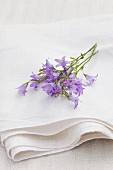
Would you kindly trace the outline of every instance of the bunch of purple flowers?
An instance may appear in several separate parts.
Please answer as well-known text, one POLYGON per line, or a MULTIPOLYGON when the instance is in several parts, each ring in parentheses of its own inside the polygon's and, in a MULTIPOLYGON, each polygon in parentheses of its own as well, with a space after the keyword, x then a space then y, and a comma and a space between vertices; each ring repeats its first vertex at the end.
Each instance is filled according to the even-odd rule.
POLYGON ((28 85, 36 90, 38 90, 40 84, 43 82, 42 89, 50 96, 54 96, 56 97, 60 95, 65 96, 71 101, 74 103, 74 108, 76 108, 78 104, 79 98, 80 95, 84 93, 83 92, 86 86, 88 86, 92 85, 95 81, 98 75, 94 76, 91 76, 84 73, 83 71, 85 64, 89 62, 92 57, 97 53, 96 48, 97 48, 97 44, 96 44, 92 47, 86 52, 82 54, 76 58, 70 57, 70 61, 67 61, 65 56, 64 56, 60 59, 55 59, 55 60, 57 64, 58 65, 54 66, 46 59, 46 63, 42 65, 42 68, 40 69, 38 74, 36 74, 32 73, 31 78, 30 80, 19 87, 16 89, 18 89, 18 93, 23 95, 27 92, 26 88, 27 90, 28 85), (85 82, 83 79, 78 78, 78 74, 81 69, 85 78, 85 82))

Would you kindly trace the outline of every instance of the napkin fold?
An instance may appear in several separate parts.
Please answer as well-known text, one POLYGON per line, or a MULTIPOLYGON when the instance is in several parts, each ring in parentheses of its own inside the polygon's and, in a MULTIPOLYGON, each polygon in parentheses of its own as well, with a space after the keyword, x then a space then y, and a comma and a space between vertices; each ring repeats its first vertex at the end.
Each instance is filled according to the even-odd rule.
POLYGON ((1 25, 0 28, 0 98, 0 138, 1 144, 5 147, 8 157, 16 161, 20 161, 26 159, 68 150, 73 148, 88 140, 99 138, 104 138, 113 139, 113 75, 113 21, 113 16, 106 16, 102 17, 93 17, 68 21, 59 22, 43 25, 1 25), (15 88, 28 80, 32 72, 37 73, 42 64, 47 57, 53 63, 55 58, 60 58, 63 56, 71 57, 70 56, 76 57, 82 52, 87 51, 94 43, 97 43, 99 52, 87 65, 85 68, 85 72, 91 75, 99 74, 97 81, 91 87, 87 87, 80 99, 81 101, 76 109, 73 108, 73 104, 63 97, 53 98, 49 96, 39 88, 39 90, 34 92, 33 88, 29 90, 25 97, 18 95, 15 88))

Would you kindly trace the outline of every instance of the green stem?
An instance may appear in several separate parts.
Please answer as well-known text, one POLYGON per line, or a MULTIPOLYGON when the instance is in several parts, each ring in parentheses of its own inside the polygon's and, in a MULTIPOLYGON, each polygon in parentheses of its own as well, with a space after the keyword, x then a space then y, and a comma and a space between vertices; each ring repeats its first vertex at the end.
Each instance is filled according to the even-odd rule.
POLYGON ((77 69, 76 76, 78 73, 84 66, 85 65, 88 63, 95 54, 96 53, 92 54, 89 58, 86 59, 89 59, 84 62, 82 63, 84 63, 79 69, 78 71, 77 69))
POLYGON ((82 62, 78 65, 75 68, 77 69, 77 68, 79 68, 77 71, 75 72, 76 76, 78 73, 84 67, 85 64, 88 63, 90 60, 98 51, 96 51, 97 44, 95 44, 90 50, 87 51, 86 53, 84 53, 86 55, 90 51, 93 49, 93 51, 92 52, 91 55, 88 57, 82 62), (82 66, 81 65, 82 65, 82 66), (80 66, 81 66, 81 67, 80 66), (79 67, 80 67, 80 68, 79 67))
POLYGON ((93 53, 97 47, 97 43, 94 45, 85 53, 82 55, 85 55, 91 51, 93 50, 93 53))
POLYGON ((77 64, 77 62, 81 59, 83 59, 85 55, 89 53, 89 52, 93 50, 93 52, 94 52, 97 46, 97 44, 94 44, 88 51, 84 53, 77 57, 78 58, 72 59, 75 61, 73 62, 72 63, 69 67, 69 68, 76 64, 77 64))

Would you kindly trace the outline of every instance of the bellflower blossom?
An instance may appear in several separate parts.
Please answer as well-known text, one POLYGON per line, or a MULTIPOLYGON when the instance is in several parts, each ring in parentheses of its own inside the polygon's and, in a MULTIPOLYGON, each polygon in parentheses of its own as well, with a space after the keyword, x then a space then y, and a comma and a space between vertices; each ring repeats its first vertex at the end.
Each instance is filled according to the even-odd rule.
POLYGON ((28 86, 34 88, 34 90, 38 90, 40 84, 42 83, 43 85, 41 86, 43 91, 47 93, 50 96, 54 97, 63 96, 67 97, 70 101, 74 103, 74 107, 75 109, 78 105, 79 101, 79 97, 83 94, 84 90, 86 87, 91 85, 96 81, 98 74, 95 76, 91 76, 84 73, 83 72, 84 67, 97 52, 96 50, 97 46, 97 44, 93 45, 88 51, 82 54, 76 58, 72 57, 70 57, 70 61, 67 61, 65 56, 64 56, 60 59, 55 59, 55 60, 57 63, 57 65, 55 66, 48 61, 48 59, 47 58, 45 64, 42 65, 42 67, 37 74, 33 73, 32 74, 30 77, 31 78, 30 80, 19 87, 17 88, 19 94, 24 95, 26 94, 28 86), (85 80, 82 78, 79 78, 79 74, 78 74, 81 70, 83 74, 83 78, 85 75, 85 80))
POLYGON ((32 73, 33 74, 29 77, 33 78, 31 80, 30 87, 32 87, 36 90, 38 90, 38 85, 41 79, 41 77, 36 74, 32 73))
POLYGON ((47 75, 51 75, 53 72, 53 66, 46 58, 46 64, 43 64, 42 68, 43 66, 43 74, 47 75))
POLYGON ((63 68, 67 67, 65 66, 70 63, 70 61, 66 61, 65 58, 65 56, 63 56, 60 61, 60 59, 55 59, 55 60, 58 64, 57 63, 56 67, 62 66, 63 68))
POLYGON ((62 89, 60 85, 59 84, 57 85, 53 83, 54 84, 47 84, 43 86, 42 87, 43 91, 45 91, 48 95, 52 96, 56 96, 62 93, 62 89))
POLYGON ((74 104, 74 110, 78 105, 78 101, 79 101, 78 97, 74 96, 71 96, 70 99, 74 104))
POLYGON ((92 76, 88 75, 84 76, 86 77, 86 80, 88 80, 87 85, 92 85, 96 80, 98 76, 98 73, 96 76, 92 76))
POLYGON ((30 87, 32 87, 36 90, 38 90, 38 87, 39 83, 35 81, 33 81, 32 83, 31 81, 30 87))
POLYGON ((32 75, 30 76, 32 79, 32 81, 39 80, 40 80, 40 76, 39 76, 36 74, 32 73, 32 75))
POLYGON ((26 92, 27 84, 24 84, 20 86, 16 89, 18 89, 18 93, 22 95, 26 95, 25 94, 27 91, 26 92))

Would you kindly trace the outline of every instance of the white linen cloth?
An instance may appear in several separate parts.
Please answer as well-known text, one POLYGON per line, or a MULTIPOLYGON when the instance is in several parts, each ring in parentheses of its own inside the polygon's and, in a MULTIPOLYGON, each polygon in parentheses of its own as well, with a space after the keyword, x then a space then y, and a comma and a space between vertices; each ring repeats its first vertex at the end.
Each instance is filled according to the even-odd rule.
POLYGON ((0 26, 0 105, 0 139, 3 146, 4 146, 9 157, 15 161, 18 161, 30 158, 68 150, 79 145, 85 141, 95 138, 106 138, 113 139, 113 74, 113 21, 113 16, 100 17, 102 18, 93 17, 85 19, 74 20, 70 21, 50 24, 38 26, 39 25, 26 25, 0 26), (75 57, 81 53, 87 51, 94 43, 97 43, 99 52, 85 67, 85 71, 91 75, 96 75, 98 72, 98 78, 94 85, 85 89, 83 94, 80 99, 81 101, 77 109, 73 109, 73 104, 63 97, 53 98, 47 95, 40 89, 36 92, 32 90, 29 90, 25 97, 18 95, 15 88, 28 80, 32 72, 36 73, 47 57, 53 63, 55 58, 60 58, 64 55, 68 57, 72 56, 75 57))

